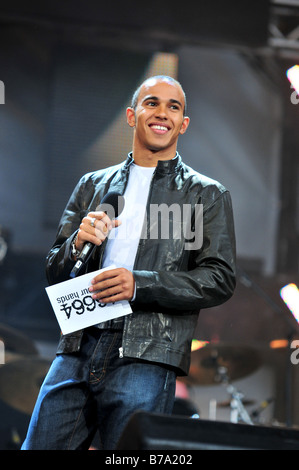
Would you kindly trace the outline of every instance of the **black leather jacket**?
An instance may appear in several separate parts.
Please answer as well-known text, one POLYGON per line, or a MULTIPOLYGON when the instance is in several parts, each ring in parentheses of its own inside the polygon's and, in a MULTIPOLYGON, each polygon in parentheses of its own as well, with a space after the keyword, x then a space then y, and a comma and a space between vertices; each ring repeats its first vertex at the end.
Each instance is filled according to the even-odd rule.
MULTIPOLYGON (((196 172, 182 162, 179 153, 174 160, 159 161, 151 182, 147 209, 152 204, 191 204, 193 212, 196 204, 203 204, 203 235, 202 246, 195 250, 185 250, 185 239, 155 239, 143 237, 140 241, 133 272, 136 284, 136 296, 131 305, 133 313, 124 317, 123 344, 123 355, 164 364, 176 368, 179 375, 187 374, 190 366, 190 348, 200 309, 219 305, 230 298, 235 288, 235 246, 234 227, 230 194, 222 185, 196 172)), ((76 187, 66 207, 61 219, 56 240, 47 257, 47 276, 50 284, 67 280, 74 264, 70 254, 70 246, 83 217, 90 211, 94 211, 107 191, 117 191, 123 194, 127 183, 130 166, 133 160, 130 154, 126 161, 118 165, 83 176, 76 187)), ((70 334, 62 336, 58 348, 58 353, 78 352, 83 331, 70 334)), ((88 262, 86 272, 98 270, 104 245, 95 250, 88 262)), ((148 235, 150 232, 150 218, 148 218, 148 235)))

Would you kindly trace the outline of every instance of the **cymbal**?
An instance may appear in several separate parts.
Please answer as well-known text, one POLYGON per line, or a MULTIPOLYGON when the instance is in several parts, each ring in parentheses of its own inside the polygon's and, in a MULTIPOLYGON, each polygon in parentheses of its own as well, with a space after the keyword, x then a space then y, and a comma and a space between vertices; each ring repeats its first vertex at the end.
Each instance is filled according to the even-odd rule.
POLYGON ((32 340, 25 335, 21 332, 4 324, 0 324, 0 339, 3 343, 5 348, 5 353, 13 355, 37 355, 38 352, 32 340))
POLYGON ((224 368, 228 381, 231 381, 242 378, 254 372, 261 364, 260 356, 254 348, 248 346, 227 344, 223 343, 211 343, 191 353, 191 362, 189 375, 183 380, 190 385, 212 385, 222 383, 220 372, 220 368, 224 368))
POLYGON ((0 368, 0 399, 5 403, 17 410, 29 415, 32 413, 39 391, 40 387, 45 377, 50 366, 50 362, 47 360, 34 357, 12 362, 0 368))

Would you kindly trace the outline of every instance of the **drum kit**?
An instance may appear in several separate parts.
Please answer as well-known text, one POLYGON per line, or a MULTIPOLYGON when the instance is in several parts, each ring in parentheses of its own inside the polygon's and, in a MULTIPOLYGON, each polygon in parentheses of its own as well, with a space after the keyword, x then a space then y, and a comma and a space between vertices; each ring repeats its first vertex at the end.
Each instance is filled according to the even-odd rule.
POLYGON ((49 368, 50 364, 48 360, 41 358, 37 349, 33 341, 24 334, 13 328, 0 323, 0 339, 1 343, 4 347, 3 361, 0 362, 0 401, 13 408, 27 415, 31 415, 42 382, 49 368))
MULTIPOLYGON (((205 385, 219 385, 224 386, 229 396, 229 400, 218 403, 216 406, 222 408, 230 408, 230 422, 237 423, 245 423, 250 425, 257 424, 256 420, 248 412, 246 407, 255 403, 254 400, 245 399, 243 393, 237 389, 233 382, 248 376, 254 372, 263 364, 259 353, 253 348, 248 346, 227 344, 221 343, 209 343, 192 352, 190 370, 188 377, 179 377, 179 382, 184 384, 189 388, 205 385)), ((265 400, 268 406, 272 400, 265 400)), ((266 407, 260 406, 261 411, 266 407)))
MULTIPOLYGON (((237 380, 250 375, 260 367, 262 362, 259 353, 253 348, 242 345, 234 345, 222 343, 208 343, 203 347, 191 352, 191 362, 189 376, 178 378, 178 382, 187 388, 205 385, 221 385, 225 387, 229 396, 229 400, 218 403, 217 407, 230 408, 230 421, 236 423, 256 424, 245 408, 249 405, 253 405, 254 401, 245 399, 243 394, 231 383, 237 380)), ((33 410, 41 384, 50 366, 50 361, 41 357, 32 340, 16 329, 0 324, 0 340, 5 347, 5 360, 2 365, 0 361, 0 402, 30 416, 33 410)), ((175 406, 177 413, 199 418, 200 414, 195 405, 187 398, 181 399, 177 397, 175 406)))
MULTIPOLYGON (((241 420, 247 423, 253 423, 245 408, 249 402, 243 399, 243 394, 236 389, 232 382, 248 375, 255 371, 262 364, 257 352, 252 348, 244 346, 233 346, 229 344, 218 343, 220 344, 208 344, 192 352, 189 377, 179 379, 187 386, 221 384, 226 387, 231 399, 227 403, 223 402, 217 405, 222 407, 231 406, 231 421, 236 422, 241 420)), ((5 347, 5 359, 4 364, 0 365, 0 400, 13 408, 26 414, 31 415, 41 385, 50 365, 49 361, 40 357, 39 353, 32 340, 22 333, 13 328, 0 323, 0 339, 5 347)), ((196 409, 189 403, 185 402, 186 409, 196 409)), ((179 404, 182 410, 182 399, 179 404)), ((177 402, 176 407, 179 407, 177 402)))

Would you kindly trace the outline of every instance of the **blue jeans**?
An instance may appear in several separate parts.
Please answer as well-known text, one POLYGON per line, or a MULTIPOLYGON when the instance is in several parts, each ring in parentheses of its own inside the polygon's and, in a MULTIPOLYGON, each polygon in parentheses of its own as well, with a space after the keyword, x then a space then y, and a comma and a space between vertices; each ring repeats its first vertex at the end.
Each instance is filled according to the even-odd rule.
POLYGON ((23 450, 45 450, 88 449, 96 432, 99 431, 99 449, 114 449, 131 415, 138 410, 170 414, 174 404, 176 373, 156 364, 119 357, 119 349, 121 345, 122 331, 113 331, 90 328, 84 334, 82 347, 80 353, 58 355, 53 362, 41 388, 31 419, 27 435, 22 447, 23 450))

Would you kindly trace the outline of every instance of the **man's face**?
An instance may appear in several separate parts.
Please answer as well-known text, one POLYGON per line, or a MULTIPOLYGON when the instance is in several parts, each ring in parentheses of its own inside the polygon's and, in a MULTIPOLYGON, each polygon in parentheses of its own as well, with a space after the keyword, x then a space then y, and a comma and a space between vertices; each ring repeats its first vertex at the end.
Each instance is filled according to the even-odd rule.
POLYGON ((189 123, 189 118, 184 117, 184 108, 185 106, 184 95, 181 89, 177 84, 159 79, 149 79, 142 87, 139 94, 137 105, 135 112, 130 107, 127 112, 128 122, 131 127, 135 127, 135 134, 134 138, 139 150, 144 149, 150 150, 153 152, 162 151, 166 151, 171 159, 175 154, 178 137, 186 131, 189 123))

